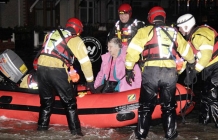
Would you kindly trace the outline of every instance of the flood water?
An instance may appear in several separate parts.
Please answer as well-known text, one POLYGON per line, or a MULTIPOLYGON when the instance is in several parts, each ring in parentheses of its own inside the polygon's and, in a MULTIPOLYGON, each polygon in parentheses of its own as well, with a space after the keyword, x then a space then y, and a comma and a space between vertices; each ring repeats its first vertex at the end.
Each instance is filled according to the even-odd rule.
MULTIPOLYGON (((67 126, 55 125, 51 125, 48 131, 42 132, 36 131, 37 126, 37 122, 30 122, 11 119, 0 116, 0 139, 5 140, 16 140, 20 139, 25 140, 42 140, 46 139, 46 140, 50 139, 61 140, 69 140, 73 139, 69 131, 67 126)), ((181 118, 178 118, 178 126, 179 136, 175 139, 180 140, 218 140, 217 129, 215 129, 213 122, 205 126, 198 123, 197 116, 194 114, 197 114, 197 110, 194 110, 192 113, 185 117, 185 124, 181 118)), ((95 128, 82 128, 83 133, 85 136, 80 140, 128 140, 129 136, 132 132, 136 126, 126 126, 128 127, 118 128, 99 129, 95 128)), ((149 140, 162 140, 164 135, 161 124, 158 124, 151 127, 150 131, 147 138, 149 140)))

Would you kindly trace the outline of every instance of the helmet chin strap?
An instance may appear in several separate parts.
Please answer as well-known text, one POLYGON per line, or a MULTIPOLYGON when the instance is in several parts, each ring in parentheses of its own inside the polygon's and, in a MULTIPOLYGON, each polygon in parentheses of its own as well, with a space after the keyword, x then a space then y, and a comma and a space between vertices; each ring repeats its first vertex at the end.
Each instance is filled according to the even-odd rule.
POLYGON ((189 40, 190 36, 190 30, 189 32, 185 32, 184 38, 187 40, 189 40))
POLYGON ((184 36, 184 37, 187 41, 188 38, 189 40, 187 32, 184 36))
POLYGON ((75 29, 71 27, 67 27, 66 29, 72 33, 70 34, 76 34, 76 33, 75 29))
POLYGON ((185 39, 187 39, 187 41, 195 30, 195 26, 194 26, 188 31, 190 32, 185 32, 185 39))
POLYGON ((165 22, 162 20, 153 20, 153 23, 158 22, 165 22))

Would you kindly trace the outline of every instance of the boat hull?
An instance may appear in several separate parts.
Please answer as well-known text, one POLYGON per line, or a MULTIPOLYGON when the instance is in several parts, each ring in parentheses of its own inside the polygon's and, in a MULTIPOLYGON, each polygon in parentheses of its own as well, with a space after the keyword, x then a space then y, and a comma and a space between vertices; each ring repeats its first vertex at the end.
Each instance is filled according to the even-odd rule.
MULTIPOLYGON (((104 128, 108 128, 121 127, 131 125, 137 123, 137 118, 138 114, 137 110, 139 106, 138 101, 140 92, 140 88, 128 91, 116 93, 98 94, 91 94, 88 92, 81 92, 77 98, 78 112, 80 121, 82 126, 87 127, 104 128)), ((13 118, 22 120, 38 122, 38 114, 39 110, 40 102, 39 96, 37 92, 23 91, 18 91, 0 90, 0 116, 5 116, 9 118, 13 118)), ((177 105, 176 111, 177 115, 184 115, 190 113, 193 109, 195 104, 192 100, 194 95, 192 91, 177 83, 177 89, 176 93, 177 105)), ((58 96, 56 96, 55 103, 52 114, 50 120, 50 124, 56 124, 67 125, 67 121, 66 119, 65 112, 61 103, 58 96)), ((160 104, 158 103, 152 115, 152 119, 157 119, 161 118, 161 113, 160 104)))

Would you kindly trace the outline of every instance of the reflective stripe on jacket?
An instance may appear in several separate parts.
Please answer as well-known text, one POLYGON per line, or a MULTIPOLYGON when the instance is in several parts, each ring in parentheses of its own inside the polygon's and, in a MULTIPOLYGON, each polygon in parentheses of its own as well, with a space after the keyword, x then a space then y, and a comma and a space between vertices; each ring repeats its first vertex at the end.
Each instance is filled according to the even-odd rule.
MULTIPOLYGON (((93 72, 92 69, 92 65, 88 55, 88 52, 85 45, 83 41, 79 36, 75 36, 75 37, 70 38, 67 43, 67 45, 79 62, 82 70, 86 79, 86 81, 90 82, 94 80, 93 72)), ((40 55, 38 61, 38 65, 46 66, 50 67, 61 68, 65 67, 67 73, 67 69, 68 67, 65 63, 63 66, 63 61, 58 58, 47 55, 40 55)), ((70 80, 70 77, 69 78, 70 80)))
MULTIPOLYGON (((134 36, 137 32, 138 29, 144 27, 144 25, 145 23, 136 19, 131 19, 126 23, 121 23, 121 22, 119 19, 116 23, 114 29, 114 35, 121 39, 122 43, 124 46, 128 46, 129 43, 134 36)), ((111 37, 114 37, 112 34, 111 37)))
MULTIPOLYGON (((146 47, 147 43, 152 39, 154 33, 151 30, 154 29, 154 25, 150 25, 143 28, 139 29, 137 33, 132 40, 129 45, 127 50, 126 61, 126 68, 128 69, 132 69, 135 63, 139 60, 139 56, 146 47), (149 35, 150 30, 151 32, 149 35)), ((182 35, 178 32, 176 36, 176 38, 175 42, 178 46, 177 45, 176 51, 179 52, 182 57, 190 63, 193 63, 194 61, 194 57, 193 52, 188 42, 184 39, 182 35)), ((168 59, 170 60, 156 60, 146 61, 144 65, 145 66, 152 66, 163 67, 167 67, 171 68, 172 67, 176 67, 176 64, 174 60, 168 59)))
POLYGON ((144 51, 143 52, 142 56, 147 59, 174 59, 174 60, 176 59, 176 55, 177 53, 175 49, 176 49, 175 43, 174 43, 176 39, 177 33, 177 32, 174 28, 166 27, 154 27, 153 32, 153 36, 151 40, 145 44, 146 46, 144 51), (165 30, 168 34, 167 35, 163 30, 165 30), (168 35, 169 34, 170 36, 169 38, 168 35), (172 41, 173 39, 173 43, 172 41))
POLYGON ((55 57, 63 61, 63 63, 67 65, 69 68, 71 60, 73 59, 73 55, 71 55, 72 53, 69 49, 66 43, 64 42, 66 42, 73 37, 69 31, 60 29, 60 31, 63 35, 64 38, 62 38, 58 30, 55 30, 48 34, 46 37, 42 47, 44 47, 43 48, 40 55, 47 55, 53 57, 55 57))
POLYGON ((201 25, 203 26, 196 27, 194 30, 194 31, 190 36, 189 40, 193 49, 193 51, 196 57, 197 61, 196 66, 195 65, 196 70, 200 72, 201 71, 206 67, 207 67, 213 64, 218 61, 217 53, 218 47, 218 41, 216 40, 217 34, 217 32, 212 28, 206 25, 201 25))

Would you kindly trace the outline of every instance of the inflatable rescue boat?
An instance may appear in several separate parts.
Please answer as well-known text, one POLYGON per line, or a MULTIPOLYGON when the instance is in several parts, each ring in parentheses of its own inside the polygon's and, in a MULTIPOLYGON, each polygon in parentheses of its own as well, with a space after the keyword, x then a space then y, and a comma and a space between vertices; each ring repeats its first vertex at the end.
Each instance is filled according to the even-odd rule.
MULTIPOLYGON (((138 100, 140 93, 140 89, 136 89, 122 92, 114 93, 91 94, 90 92, 85 90, 83 86, 78 85, 78 92, 77 101, 79 118, 82 126, 86 127, 105 128, 110 128, 121 127, 136 124, 137 122, 137 110, 139 106, 138 100)), ((38 122, 38 116, 40 101, 37 89, 32 89, 20 88, 15 85, 12 85, 1 78, 0 79, 0 116, 4 116, 8 118, 12 118, 22 120, 38 122)), ((177 102, 177 106, 176 111, 177 115, 183 116, 189 113, 193 110, 195 104, 192 100, 194 95, 192 91, 185 87, 180 84, 177 84, 176 97, 177 102)), ((12 56, 16 55, 10 51, 5 51, 5 56, 1 58, 2 55, 0 55, 0 59, 4 58, 4 61, 0 61, 0 67, 1 71, 3 70, 7 78, 16 83, 21 76, 22 75, 26 74, 24 63, 20 60, 18 65, 16 66, 10 63, 12 56), (7 71, 6 66, 9 66, 11 71, 7 71), (11 78, 14 74, 15 76, 14 80, 11 78), (12 55, 11 57, 10 52, 12 55)), ((67 125, 67 119, 66 121, 65 111, 60 100, 58 96, 56 96, 52 114, 50 120, 50 124, 56 124, 67 125)), ((152 115, 152 119, 157 119, 161 118, 161 111, 159 101, 152 115)), ((16 59, 20 59, 17 55, 16 59)))

